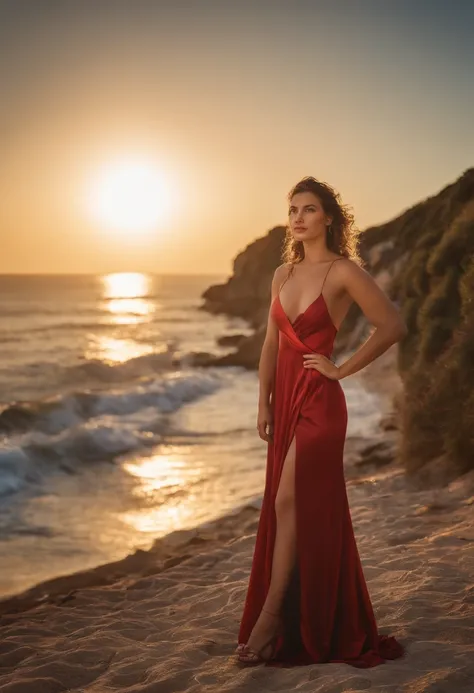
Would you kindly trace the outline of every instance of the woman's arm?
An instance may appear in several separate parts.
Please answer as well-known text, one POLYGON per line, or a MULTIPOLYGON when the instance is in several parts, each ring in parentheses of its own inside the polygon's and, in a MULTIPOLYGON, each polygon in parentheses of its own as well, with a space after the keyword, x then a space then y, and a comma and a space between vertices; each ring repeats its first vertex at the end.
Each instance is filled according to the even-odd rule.
POLYGON ((279 331, 277 326, 271 315, 271 305, 276 297, 283 279, 282 275, 285 270, 285 265, 280 265, 275 271, 273 277, 271 287, 271 302, 268 314, 266 333, 260 356, 258 372, 259 376, 259 404, 269 404, 274 385, 279 342, 279 331))
POLYGON ((311 367, 315 368, 331 379, 341 379, 359 371, 383 353, 393 344, 401 340, 407 333, 407 328, 396 307, 375 281, 369 273, 351 260, 344 260, 336 263, 333 270, 335 276, 337 271, 337 278, 333 276, 334 283, 346 291, 359 306, 367 319, 375 328, 367 340, 343 363, 339 366, 334 365, 331 361, 321 354, 304 355, 305 361, 305 367, 311 367))
POLYGON ((273 414, 271 410, 271 396, 274 388, 279 342, 279 331, 277 326, 271 315, 271 310, 272 304, 277 295, 282 282, 286 266, 281 264, 275 271, 273 277, 271 287, 271 302, 268 314, 266 333, 260 356, 258 371, 259 379, 259 391, 257 427, 261 438, 269 443, 272 434, 273 418, 273 414), (270 429, 270 437, 267 433, 267 425, 270 429))
POLYGON ((351 297, 359 306, 367 319, 375 328, 367 340, 342 364, 338 368, 338 380, 359 371, 383 353, 393 344, 401 340, 407 333, 407 328, 396 307, 368 272, 351 261, 339 263, 344 266, 338 269, 342 285, 351 297))

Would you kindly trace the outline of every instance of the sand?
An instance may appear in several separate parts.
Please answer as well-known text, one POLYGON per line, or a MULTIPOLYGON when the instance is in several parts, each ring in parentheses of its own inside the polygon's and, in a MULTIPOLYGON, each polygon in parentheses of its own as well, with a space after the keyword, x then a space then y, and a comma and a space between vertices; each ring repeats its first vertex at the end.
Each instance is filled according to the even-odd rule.
POLYGON ((346 478, 353 525, 380 633, 393 635, 406 647, 405 657, 368 669, 357 669, 346 664, 320 664, 275 670, 264 666, 241 668, 236 664, 234 649, 248 580, 258 518, 259 503, 245 507, 228 516, 189 531, 176 532, 157 542, 151 551, 139 551, 122 561, 44 583, 20 595, 0 602, 0 693, 57 693, 61 691, 145 693, 248 691, 335 692, 369 690, 379 693, 472 693, 474 686, 474 471, 440 489, 422 490, 406 479, 394 456, 397 431, 384 430, 374 440, 348 439, 346 446, 346 478))
POLYGON ((363 671, 344 664, 318 664, 288 669, 238 668, 233 653, 249 573, 259 509, 246 506, 234 515, 191 531, 174 533, 149 552, 140 552, 120 562, 43 584, 29 591, 29 597, 8 599, 1 604, 0 631, 0 693, 56 693, 60 691, 158 693, 184 691, 318 691, 331 692, 369 690, 380 692, 472 693, 474 677, 474 476, 473 472, 441 490, 411 490, 401 471, 393 462, 360 479, 348 480, 348 492, 355 533, 380 632, 396 636, 407 648, 406 656, 363 671))

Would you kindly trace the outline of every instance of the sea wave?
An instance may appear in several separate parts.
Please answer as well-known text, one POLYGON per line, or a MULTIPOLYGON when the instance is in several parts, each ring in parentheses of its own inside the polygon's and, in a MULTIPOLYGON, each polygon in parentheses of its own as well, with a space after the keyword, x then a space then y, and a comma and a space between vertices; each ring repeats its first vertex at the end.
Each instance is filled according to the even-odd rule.
POLYGON ((195 400, 218 389, 223 382, 216 372, 177 371, 160 378, 126 388, 97 392, 85 391, 68 394, 33 403, 19 403, 6 407, 0 414, 0 431, 9 434, 0 445, 0 495, 12 493, 29 483, 41 482, 44 473, 56 469, 75 474, 82 463, 111 460, 119 455, 158 443, 166 429, 166 414, 175 412, 184 404, 195 400))
POLYGON ((106 414, 121 415, 130 414, 146 407, 153 407, 162 412, 171 412, 179 408, 182 404, 214 391, 222 381, 214 371, 181 370, 163 373, 160 378, 153 378, 121 388, 94 390, 86 390, 63 394, 37 401, 8 404, 0 413, 0 432, 8 433, 33 429, 37 429, 50 434, 57 433, 90 418, 106 414))
POLYGON ((84 363, 68 367, 63 374, 63 382, 68 383, 74 383, 84 379, 84 377, 89 378, 107 383, 119 382, 131 378, 137 378, 158 371, 165 369, 170 368, 172 364, 173 350, 164 344, 163 352, 155 352, 134 357, 122 362, 112 363, 108 363, 98 359, 90 359, 84 363))

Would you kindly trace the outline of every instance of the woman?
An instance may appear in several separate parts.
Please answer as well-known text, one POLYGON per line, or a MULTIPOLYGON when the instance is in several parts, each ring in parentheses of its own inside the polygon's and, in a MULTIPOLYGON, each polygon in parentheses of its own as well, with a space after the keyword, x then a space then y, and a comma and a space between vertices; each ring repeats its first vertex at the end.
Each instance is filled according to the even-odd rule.
POLYGON ((360 264, 353 218, 331 187, 312 178, 302 179, 289 194, 289 223, 284 251, 285 262, 275 270, 271 290, 272 299, 259 367, 258 433, 268 444, 265 488, 249 583, 239 632, 238 661, 247 665, 263 662, 275 666, 343 661, 358 667, 369 667, 403 655, 404 649, 393 637, 379 636, 356 545, 346 491, 343 467, 343 454, 347 421, 346 401, 339 381, 363 368, 406 334, 406 327, 394 305, 360 264), (353 300, 376 328, 360 348, 339 367, 331 360, 334 338, 353 300))

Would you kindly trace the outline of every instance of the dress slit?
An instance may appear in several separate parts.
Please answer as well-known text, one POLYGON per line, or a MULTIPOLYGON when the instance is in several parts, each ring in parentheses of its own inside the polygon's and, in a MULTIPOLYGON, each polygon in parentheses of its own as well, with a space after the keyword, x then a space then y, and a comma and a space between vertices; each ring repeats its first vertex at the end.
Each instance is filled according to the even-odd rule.
POLYGON ((300 574, 298 540, 298 494, 297 490, 298 446, 297 426, 295 424, 281 464, 277 487, 273 503, 274 512, 275 530, 273 534, 273 543, 271 553, 272 562, 273 560, 276 538, 276 534, 278 530, 278 521, 275 510, 275 503, 289 451, 294 439, 294 468, 293 475, 294 497, 295 529, 294 541, 295 545, 295 558, 283 596, 281 612, 283 623, 283 634, 277 645, 277 651, 284 643, 286 655, 291 655, 292 651, 297 652, 302 644, 302 635, 300 629, 300 574))

